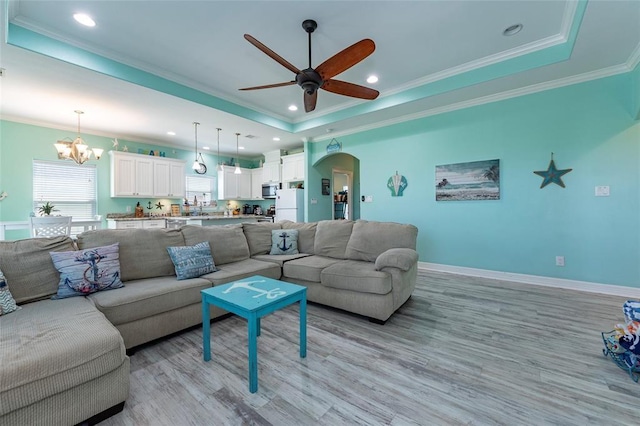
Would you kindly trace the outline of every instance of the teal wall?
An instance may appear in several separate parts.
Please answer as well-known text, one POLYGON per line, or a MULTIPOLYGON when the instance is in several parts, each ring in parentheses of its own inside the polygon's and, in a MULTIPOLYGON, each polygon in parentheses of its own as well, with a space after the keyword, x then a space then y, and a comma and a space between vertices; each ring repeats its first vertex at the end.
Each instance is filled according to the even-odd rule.
MULTIPOLYGON (((57 153, 53 145, 57 140, 76 136, 73 131, 55 129, 7 121, 0 121, 0 192, 5 191, 10 195, 0 203, 0 221, 26 221, 32 209, 32 159, 57 160, 57 153)), ((163 212, 168 213, 171 203, 181 203, 180 199, 110 198, 110 157, 107 152, 112 149, 112 138, 83 133, 82 137, 90 147, 103 148, 105 152, 99 161, 91 160, 98 170, 98 212, 103 215, 103 220, 107 213, 125 213, 127 206, 134 207, 139 200, 142 206, 147 206, 148 200, 154 204, 160 200, 164 206, 163 210, 152 209, 144 211, 155 213, 163 212)), ((194 174, 191 168, 194 158, 193 151, 184 150, 126 140, 119 138, 120 150, 126 145, 130 152, 137 153, 138 149, 165 151, 167 157, 186 160, 185 173, 194 174)), ((208 176, 215 176, 216 156, 203 152, 203 157, 209 169, 208 176)), ((6 239, 28 238, 28 231, 7 231, 6 239)), ((257 160, 240 159, 240 166, 251 168, 257 166, 257 160)), ((269 201, 257 202, 252 200, 248 204, 261 204, 265 207, 269 206, 269 201)), ((228 162, 230 158, 221 156, 221 161, 228 162)), ((244 202, 233 202, 240 205, 244 202)))
MULTIPOLYGON (((640 178, 640 124, 632 107, 632 86, 638 84, 638 73, 630 73, 470 108, 341 137, 342 151, 357 158, 360 166, 359 187, 361 195, 373 195, 373 203, 360 203, 361 219, 410 223, 419 227, 418 246, 420 261, 449 265, 636 287, 640 287, 640 178), (435 202, 435 166, 439 165, 499 158, 501 170, 501 199, 496 201, 435 202), (540 189, 542 178, 532 172, 547 169, 552 151, 558 168, 574 168, 563 179, 567 188, 552 185, 540 189), (385 182, 397 171, 409 181, 403 197, 392 197, 385 182), (610 185, 611 197, 594 197, 595 185, 610 185), (556 255, 565 256, 566 267, 555 267, 556 255)), ((308 165, 322 164, 329 140, 309 144, 308 165)), ((320 173, 310 172, 307 184, 309 188, 320 188, 320 173)), ((310 205, 309 220, 319 217, 310 205)))

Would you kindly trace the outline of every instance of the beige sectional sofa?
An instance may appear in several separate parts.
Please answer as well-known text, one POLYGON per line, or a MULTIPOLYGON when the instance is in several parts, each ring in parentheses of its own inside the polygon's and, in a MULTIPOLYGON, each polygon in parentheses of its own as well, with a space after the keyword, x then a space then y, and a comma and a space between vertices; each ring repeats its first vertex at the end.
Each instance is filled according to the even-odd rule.
MULTIPOLYGON (((125 350, 201 323, 200 290, 253 275, 260 275, 308 286, 308 300, 356 313, 383 323, 409 298, 415 286, 418 256, 415 250, 417 230, 413 225, 360 221, 323 221, 315 223, 269 223, 203 227, 185 226, 179 229, 100 230, 81 233, 75 242, 67 237, 0 242, 0 268, 7 279, 9 289, 22 309, 0 317, 0 424, 74 424, 88 420, 90 424, 121 409, 129 393, 129 360, 125 350), (59 275, 48 252, 80 250, 108 245, 119 242, 120 277, 125 286, 114 290, 98 292, 85 297, 51 300, 58 287, 59 275), (192 245, 208 240, 217 271, 197 278, 178 280, 166 247, 192 245), (299 255, 270 255, 272 230, 298 229, 299 255)), ((211 319, 226 313, 212 307, 211 319)))

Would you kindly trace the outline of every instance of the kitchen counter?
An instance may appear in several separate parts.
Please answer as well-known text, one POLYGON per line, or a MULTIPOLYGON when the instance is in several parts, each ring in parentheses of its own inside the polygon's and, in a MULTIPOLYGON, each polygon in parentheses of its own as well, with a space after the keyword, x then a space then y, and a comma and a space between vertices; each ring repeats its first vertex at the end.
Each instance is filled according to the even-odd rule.
POLYGON ((180 220, 184 221, 193 220, 213 220, 236 219, 265 219, 266 216, 262 215, 247 215, 239 214, 241 215, 224 216, 224 215, 180 216, 146 216, 141 218, 131 217, 110 217, 106 219, 109 221, 132 221, 155 220, 180 220))
POLYGON ((219 215, 192 216, 179 216, 166 218, 173 220, 185 220, 183 221, 192 220, 208 220, 243 219, 263 219, 266 217, 263 215, 245 215, 242 214, 238 215, 233 215, 229 216, 219 215))
POLYGON ((108 228, 111 229, 163 228, 167 227, 172 228, 176 228, 185 225, 197 225, 201 226, 222 225, 232 224, 246 222, 273 221, 273 217, 267 217, 263 215, 235 215, 227 216, 219 215, 185 216, 151 216, 139 218, 128 216, 119 216, 115 215, 107 218, 108 228))

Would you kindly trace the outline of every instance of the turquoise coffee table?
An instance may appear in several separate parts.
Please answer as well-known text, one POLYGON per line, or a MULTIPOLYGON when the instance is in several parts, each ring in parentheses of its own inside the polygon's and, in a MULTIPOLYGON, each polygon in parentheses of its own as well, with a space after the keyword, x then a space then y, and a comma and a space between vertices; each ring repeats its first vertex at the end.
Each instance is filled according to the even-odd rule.
POLYGON ((204 361, 209 361, 211 357, 210 338, 210 326, 209 305, 214 305, 247 319, 248 325, 249 379, 249 389, 251 393, 257 392, 258 386, 257 359, 257 338, 260 334, 260 318, 296 302, 300 303, 299 315, 300 339, 300 358, 306 358, 306 287, 292 284, 260 276, 253 276, 244 279, 207 289, 201 290, 202 298, 203 333, 203 353, 204 361))

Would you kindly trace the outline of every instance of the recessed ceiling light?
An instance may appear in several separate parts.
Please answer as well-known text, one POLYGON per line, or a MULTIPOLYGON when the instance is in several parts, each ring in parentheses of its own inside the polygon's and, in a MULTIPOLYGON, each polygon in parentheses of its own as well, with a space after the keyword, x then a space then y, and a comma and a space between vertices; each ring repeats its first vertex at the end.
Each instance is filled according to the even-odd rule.
POLYGON ((515 24, 510 26, 503 31, 503 35, 506 36, 512 36, 518 33, 523 29, 523 25, 521 24, 515 24))
POLYGON ((297 111, 298 107, 295 105, 291 105, 287 108, 291 111, 297 111))
POLYGON ((375 75, 371 75, 367 78, 366 82, 372 84, 378 82, 378 77, 375 75))
POLYGON ((176 133, 172 131, 167 131, 167 135, 174 136, 176 135, 176 133))
POLYGON ((239 146, 238 148, 239 150, 243 150, 246 148, 242 146, 239 146))
POLYGON ((77 13, 73 15, 74 19, 79 23, 88 27, 94 27, 96 24, 94 20, 89 16, 87 14, 81 13, 77 13))
POLYGON ((273 137, 273 141, 280 141, 280 138, 278 137, 273 137))
POLYGON ((206 146, 203 146, 203 149, 206 150, 210 150, 210 147, 206 146))

